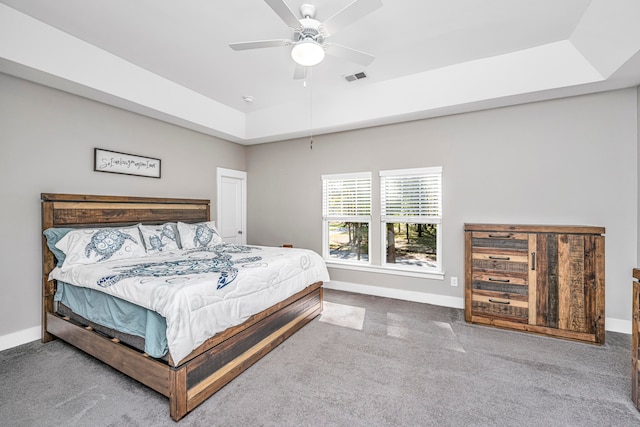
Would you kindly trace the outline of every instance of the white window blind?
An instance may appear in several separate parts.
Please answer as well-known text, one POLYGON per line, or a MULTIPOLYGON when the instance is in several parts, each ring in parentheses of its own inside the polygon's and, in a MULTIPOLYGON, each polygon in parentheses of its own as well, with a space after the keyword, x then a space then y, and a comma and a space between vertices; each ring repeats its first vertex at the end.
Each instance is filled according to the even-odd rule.
POLYGON ((381 218, 383 222, 405 222, 440 223, 442 214, 442 167, 407 169, 403 170, 385 171, 380 171, 381 185, 381 218))
POLYGON ((370 173, 359 173, 357 174, 323 175, 322 179, 323 183, 323 219, 357 219, 368 220, 371 215, 371 177, 370 173))

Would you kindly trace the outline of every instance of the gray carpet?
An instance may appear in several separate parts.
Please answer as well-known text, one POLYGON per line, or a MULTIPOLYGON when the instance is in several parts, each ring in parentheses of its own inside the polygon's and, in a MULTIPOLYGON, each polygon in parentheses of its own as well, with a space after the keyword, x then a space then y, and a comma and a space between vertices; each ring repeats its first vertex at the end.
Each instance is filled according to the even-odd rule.
MULTIPOLYGON (((181 426, 483 426, 640 426, 640 412, 632 405, 630 397, 631 339, 629 335, 608 332, 606 343, 603 347, 466 324, 461 310, 327 290, 324 297, 328 304, 322 318, 316 319, 180 421, 181 426)), ((0 352, 0 424, 8 426, 176 426, 169 416, 167 399, 60 341, 44 344, 36 342, 0 352)))

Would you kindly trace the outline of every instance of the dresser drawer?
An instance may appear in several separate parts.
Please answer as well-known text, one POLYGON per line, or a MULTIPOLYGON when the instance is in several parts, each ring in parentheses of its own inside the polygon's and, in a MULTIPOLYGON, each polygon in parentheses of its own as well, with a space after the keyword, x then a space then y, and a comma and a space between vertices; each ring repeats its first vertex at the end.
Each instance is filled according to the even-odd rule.
POLYGON ((529 249, 529 235, 525 233, 502 233, 482 232, 476 231, 471 234, 471 246, 474 252, 483 253, 490 253, 495 251, 500 254, 509 255, 519 255, 526 254, 529 249))
POLYGON ((528 239, 529 237, 527 233, 516 233, 494 232, 472 232, 472 247, 485 247, 525 251, 525 253, 528 249, 528 239))
POLYGON ((477 289, 473 291, 472 298, 472 314, 475 316, 486 316, 494 318, 505 318, 511 321, 526 323, 528 322, 529 306, 528 300, 527 287, 520 286, 521 289, 514 289, 520 292, 505 292, 477 289))
POLYGON ((476 251, 475 247, 471 257, 471 267, 474 274, 481 273, 493 274, 493 276, 503 276, 508 277, 521 278, 526 281, 528 277, 529 267, 529 258, 527 252, 521 253, 490 252, 488 253, 481 249, 476 251))
POLYGON ((508 273, 500 272, 496 273, 474 270, 472 275, 473 289, 491 289, 495 290, 524 288, 522 292, 527 293, 528 278, 527 273, 508 273))
POLYGON ((525 279, 528 272, 529 261, 528 236, 526 233, 509 233, 473 232, 471 241, 472 259, 472 267, 474 271, 479 271, 503 273, 508 274, 521 274, 525 279))

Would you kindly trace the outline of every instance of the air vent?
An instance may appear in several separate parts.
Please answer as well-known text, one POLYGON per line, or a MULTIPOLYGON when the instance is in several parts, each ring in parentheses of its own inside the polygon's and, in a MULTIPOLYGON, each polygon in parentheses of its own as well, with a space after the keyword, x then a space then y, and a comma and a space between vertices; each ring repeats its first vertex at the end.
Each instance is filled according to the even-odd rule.
POLYGON ((362 79, 367 78, 367 75, 364 73, 366 72, 359 72, 357 73, 343 76, 344 78, 347 82, 351 82, 362 79))

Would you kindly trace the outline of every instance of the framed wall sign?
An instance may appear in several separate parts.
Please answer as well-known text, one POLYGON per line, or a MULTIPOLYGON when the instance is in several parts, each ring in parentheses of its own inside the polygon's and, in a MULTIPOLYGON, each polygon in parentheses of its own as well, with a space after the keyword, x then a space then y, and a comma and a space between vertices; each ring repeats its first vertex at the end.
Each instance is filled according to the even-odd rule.
POLYGON ((94 171, 133 175, 156 178, 161 178, 161 160, 152 158, 95 148, 94 151, 94 171))

